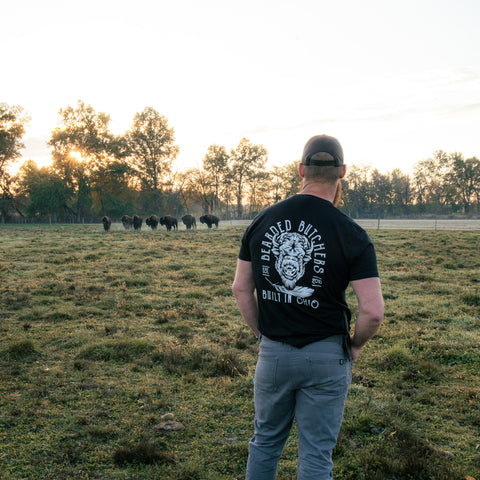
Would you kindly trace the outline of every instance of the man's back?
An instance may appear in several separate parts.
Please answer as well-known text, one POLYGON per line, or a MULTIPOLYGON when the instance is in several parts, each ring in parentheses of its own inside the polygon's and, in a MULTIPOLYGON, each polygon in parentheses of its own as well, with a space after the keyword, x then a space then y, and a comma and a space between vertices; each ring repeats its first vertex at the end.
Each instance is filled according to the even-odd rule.
POLYGON ((259 303, 259 330, 270 338, 299 346, 334 335, 347 333, 346 324, 350 318, 350 312, 346 303, 344 293, 349 281, 377 275, 374 249, 366 233, 359 226, 333 206, 331 202, 315 196, 299 194, 268 208, 257 217, 246 231, 240 254, 242 260, 251 261, 259 303))

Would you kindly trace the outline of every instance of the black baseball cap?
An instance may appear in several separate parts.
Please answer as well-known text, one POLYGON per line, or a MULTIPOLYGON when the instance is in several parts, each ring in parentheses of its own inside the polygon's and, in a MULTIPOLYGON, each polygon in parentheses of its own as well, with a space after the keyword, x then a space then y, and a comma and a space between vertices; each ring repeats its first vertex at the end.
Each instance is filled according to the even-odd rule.
POLYGON ((340 143, 336 138, 326 135, 317 135, 309 139, 305 145, 302 157, 302 164, 305 165, 330 166, 344 166, 343 150, 340 143), (320 156, 321 153, 328 153, 333 159, 325 159, 325 156, 320 156))

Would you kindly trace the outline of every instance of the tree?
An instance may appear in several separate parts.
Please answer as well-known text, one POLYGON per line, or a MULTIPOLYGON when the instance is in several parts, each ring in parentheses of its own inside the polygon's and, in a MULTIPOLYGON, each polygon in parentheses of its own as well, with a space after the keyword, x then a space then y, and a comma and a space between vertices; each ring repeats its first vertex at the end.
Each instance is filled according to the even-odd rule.
POLYGON ((25 132, 25 127, 30 119, 23 112, 23 108, 19 106, 9 106, 5 103, 0 103, 0 175, 3 173, 8 164, 21 156, 20 150, 25 147, 22 141, 25 132))
POLYGON ((120 219, 123 214, 133 215, 135 209, 134 205, 136 193, 131 181, 132 174, 131 169, 125 161, 121 160, 117 160, 100 167, 93 175, 91 192, 93 213, 100 216, 106 215, 113 219, 120 219))
POLYGON ((30 160, 21 165, 19 172, 20 174, 19 184, 24 193, 27 195, 26 213, 31 216, 48 217, 50 221, 55 223, 59 215, 65 212, 66 201, 67 197, 64 184, 61 178, 49 167, 38 168, 34 161, 30 160))
POLYGON ((273 168, 270 172, 270 203, 276 203, 293 195, 298 193, 301 188, 301 182, 302 180, 298 172, 298 165, 301 161, 294 161, 281 167, 275 166, 273 168))
POLYGON ((114 158, 121 156, 121 142, 109 130, 110 116, 102 112, 96 112, 92 106, 86 105, 79 100, 76 108, 69 106, 64 109, 60 109, 61 125, 55 128, 48 143, 53 149, 52 153, 54 158, 58 156, 64 157, 74 152, 74 156, 83 160, 87 165, 89 171, 93 171, 114 158))
POLYGON ((390 204, 390 197, 392 188, 389 176, 384 174, 380 173, 378 169, 374 169, 370 175, 370 200, 376 211, 376 215, 378 218, 383 217, 386 213, 390 204))
POLYGON ((449 155, 448 170, 446 177, 446 182, 451 188, 454 200, 462 205, 464 214, 469 213, 471 204, 478 193, 480 189, 480 161, 475 157, 465 160, 460 153, 454 153, 449 155))
POLYGON ((201 205, 202 213, 212 213, 215 200, 215 193, 214 186, 210 183, 210 179, 206 171, 200 168, 195 168, 188 170, 186 185, 184 192, 184 199, 186 203, 188 199, 190 205, 190 209, 187 203, 184 204, 187 210, 191 209, 193 205, 201 205))
POLYGON ((445 177, 448 166, 448 155, 444 152, 441 150, 434 152, 433 158, 431 158, 417 162, 414 167, 414 181, 415 200, 421 211, 430 211, 434 213, 441 213, 448 200, 448 192, 445 187, 445 177))
POLYGON ((29 121, 29 117, 23 113, 23 108, 17 105, 11 107, 5 103, 0 103, 0 217, 2 222, 5 222, 6 217, 15 211, 19 212, 12 190, 13 185, 15 178, 7 171, 10 164, 16 161, 21 155, 20 151, 24 146, 22 139, 25 133, 25 128, 29 121))
POLYGON ((394 213, 402 212, 406 213, 407 209, 411 204, 411 184, 410 177, 402 172, 398 169, 394 169, 390 174, 391 192, 391 200, 394 213))
POLYGON ((52 147, 53 165, 54 169, 64 182, 71 197, 71 206, 76 213, 76 220, 79 221, 89 214, 92 203, 90 194, 94 179, 94 173, 98 179, 100 173, 111 162, 122 155, 121 149, 122 145, 121 140, 110 133, 109 128, 110 116, 101 112, 97 113, 90 105, 86 105, 79 100, 76 108, 69 106, 59 111, 61 118, 60 124, 53 132, 48 144, 52 147))
POLYGON ((299 192, 301 188, 302 179, 299 174, 298 169, 299 160, 294 160, 296 161, 291 162, 283 167, 281 172, 283 179, 283 198, 289 197, 299 192))
POLYGON ((243 137, 236 149, 232 149, 230 154, 231 164, 231 173, 230 178, 236 193, 237 207, 237 214, 238 218, 242 218, 243 214, 243 203, 245 187, 249 180, 255 180, 254 174, 265 169, 268 154, 266 149, 261 145, 254 145, 247 139, 243 137))
POLYGON ((172 165, 179 152, 179 148, 175 143, 174 129, 168 126, 168 120, 151 107, 146 107, 142 112, 135 114, 132 128, 125 134, 126 145, 130 163, 140 183, 142 190, 152 194, 152 208, 159 212, 160 206, 160 198, 164 189, 167 177, 172 171, 172 165))
POLYGON ((208 151, 203 160, 203 168, 213 190, 213 203, 210 208, 210 210, 206 210, 206 213, 214 213, 219 209, 220 195, 221 187, 228 175, 229 171, 229 158, 225 147, 217 145, 212 145, 208 147, 208 151))
POLYGON ((271 192, 271 177, 270 172, 263 170, 253 170, 248 176, 248 182, 247 189, 248 195, 249 215, 254 216, 261 210, 268 205, 271 192))
POLYGON ((270 177, 271 197, 271 204, 277 203, 283 199, 284 186, 284 182, 283 167, 273 166, 273 171, 272 169, 270 177))
POLYGON ((342 178, 343 198, 343 205, 348 214, 354 217, 358 218, 366 214, 371 213, 370 208, 369 193, 370 187, 369 183, 370 167, 366 166, 359 166, 353 165, 347 169, 347 174, 343 180, 342 178))

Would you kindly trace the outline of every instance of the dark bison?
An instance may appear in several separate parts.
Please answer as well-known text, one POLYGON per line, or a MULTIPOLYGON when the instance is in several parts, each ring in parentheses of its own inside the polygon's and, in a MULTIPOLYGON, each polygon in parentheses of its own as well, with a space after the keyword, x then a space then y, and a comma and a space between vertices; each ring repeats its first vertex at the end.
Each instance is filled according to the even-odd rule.
POLYGON ((182 220, 186 227, 186 229, 196 228, 196 221, 195 217, 189 214, 182 216, 182 220))
POLYGON ((217 216, 209 214, 207 214, 200 217, 200 221, 201 223, 205 223, 209 229, 213 227, 212 226, 214 223, 215 225, 218 229, 218 226, 219 220, 217 216))
POLYGON ((151 216, 147 218, 145 222, 147 226, 151 227, 152 230, 156 230, 158 225, 159 221, 158 217, 155 215, 151 215, 151 216))
POLYGON ((105 231, 109 231, 111 226, 111 220, 108 216, 104 216, 102 219, 103 225, 105 231))
POLYGON ((123 215, 121 219, 121 221, 125 229, 127 229, 127 230, 131 228, 133 224, 133 218, 127 215, 123 215))
POLYGON ((172 215, 167 215, 163 217, 161 217, 159 221, 161 225, 165 225, 167 229, 167 231, 170 231, 173 226, 173 230, 178 229, 178 223, 176 218, 171 216, 172 215))
POLYGON ((136 215, 134 215, 133 220, 133 226, 136 231, 142 230, 141 229, 143 221, 143 220, 140 216, 136 215))

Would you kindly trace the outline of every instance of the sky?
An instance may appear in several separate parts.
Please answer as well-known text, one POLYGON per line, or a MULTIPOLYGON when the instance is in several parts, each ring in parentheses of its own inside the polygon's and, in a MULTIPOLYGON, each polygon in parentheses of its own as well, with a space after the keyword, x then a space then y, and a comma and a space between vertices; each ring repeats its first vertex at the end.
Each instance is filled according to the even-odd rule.
POLYGON ((268 149, 268 166, 281 166, 300 159, 304 144, 313 135, 325 133, 337 137, 343 145, 346 165, 369 165, 385 173, 397 168, 409 173, 418 161, 431 157, 436 150, 462 153, 465 158, 480 157, 480 28, 480 2, 476 0, 150 0, 83 0, 79 2, 64 0, 3 0, 0 34, 3 67, 0 76, 0 102, 22 106, 31 119, 24 138, 25 148, 19 163, 32 159, 40 166, 50 163, 50 152, 45 143, 59 122, 59 109, 77 105, 79 100, 111 116, 111 132, 119 134, 130 129, 135 114, 149 105, 167 118, 181 151, 174 165, 180 170, 200 166, 209 146, 215 144, 234 149, 243 137, 268 149))

